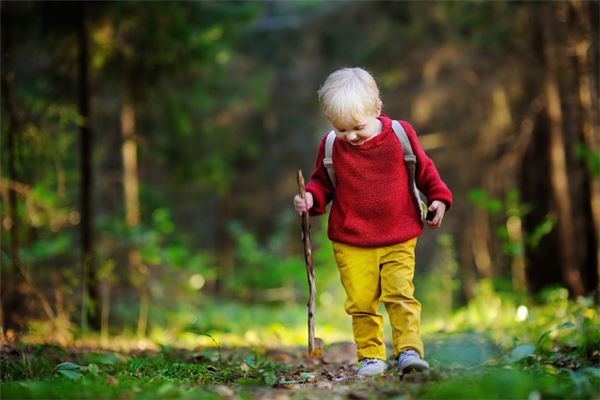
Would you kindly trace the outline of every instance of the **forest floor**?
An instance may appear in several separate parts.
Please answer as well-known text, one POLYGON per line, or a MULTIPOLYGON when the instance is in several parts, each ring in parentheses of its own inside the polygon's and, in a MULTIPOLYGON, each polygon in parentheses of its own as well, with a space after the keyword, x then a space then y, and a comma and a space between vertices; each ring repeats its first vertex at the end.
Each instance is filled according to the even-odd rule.
POLYGON ((547 353, 521 345, 509 352, 504 351, 485 334, 467 332, 459 333, 436 334, 425 341, 430 370, 423 373, 402 374, 390 359, 385 375, 371 378, 357 378, 354 344, 346 342, 325 344, 324 356, 319 359, 307 358, 305 347, 233 347, 229 348, 209 347, 190 349, 163 347, 157 350, 118 351, 107 349, 66 346, 62 347, 54 344, 26 345, 4 345, 1 350, 2 381, 0 388, 2 398, 124 398, 281 399, 372 399, 465 398, 487 399, 600 398, 600 353, 596 351, 584 359, 570 346, 554 347, 547 353))

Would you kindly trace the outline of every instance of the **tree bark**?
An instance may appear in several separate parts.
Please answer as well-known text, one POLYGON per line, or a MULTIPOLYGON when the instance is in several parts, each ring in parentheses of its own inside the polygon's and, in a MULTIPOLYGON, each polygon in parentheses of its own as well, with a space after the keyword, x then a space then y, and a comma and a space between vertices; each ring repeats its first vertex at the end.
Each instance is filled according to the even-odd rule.
POLYGON ((491 279, 495 275, 490 252, 489 243, 491 239, 489 224, 488 212, 480 207, 476 207, 473 211, 473 228, 471 231, 472 237, 470 241, 472 246, 472 250, 476 266, 480 279, 491 279))
POLYGON ((471 245, 472 239, 472 225, 468 223, 464 230, 458 233, 459 252, 460 260, 459 266, 460 270, 462 293, 463 300, 467 302, 471 300, 475 297, 476 280, 474 274, 474 257, 473 246, 471 245))
POLYGON ((527 293, 527 287, 525 270, 524 241, 523 237, 522 220, 517 210, 513 210, 513 215, 508 216, 506 222, 508 237, 513 246, 517 246, 517 250, 511 254, 511 276, 513 291, 517 293, 527 293))
MULTIPOLYGON (((19 294, 15 292, 16 285, 14 279, 20 267, 19 248, 19 234, 20 222, 18 216, 17 192, 9 188, 7 201, 8 217, 3 223, 3 229, 8 228, 10 241, 9 250, 12 268, 3 269, 2 289, 0 299, 0 323, 6 333, 8 329, 18 328, 13 316, 19 314, 24 303, 18 299, 19 294)), ((6 148, 8 181, 15 182, 19 179, 16 167, 16 143, 15 139, 18 126, 18 121, 12 100, 12 84, 13 72, 11 59, 12 53, 10 33, 3 23, 2 28, 2 95, 5 114, 6 148)))
MULTIPOLYGON (((139 186, 138 161, 137 156, 138 151, 136 138, 135 117, 135 107, 130 93, 128 92, 123 95, 123 102, 121 112, 122 149, 123 175, 123 184, 125 207, 125 215, 126 225, 131 229, 138 228, 140 221, 139 186)), ((131 247, 128 252, 128 262, 134 285, 138 288, 140 297, 137 330, 138 337, 142 338, 146 336, 149 307, 149 296, 147 284, 148 278, 148 269, 142 262, 139 250, 135 247, 131 247)))
POLYGON ((561 269, 564 281, 573 296, 583 295, 585 290, 575 257, 574 240, 575 242, 572 210, 567 165, 563 123, 563 117, 559 84, 559 66, 557 60, 559 56, 556 46, 557 40, 555 33, 555 25, 558 21, 554 14, 554 4, 547 4, 544 8, 544 13, 541 19, 542 25, 545 59, 548 71, 545 78, 544 89, 546 97, 546 104, 549 121, 549 132, 550 178, 553 198, 558 220, 559 250, 561 261, 561 269))
MULTIPOLYGON (((576 14, 578 24, 583 34, 575 44, 575 49, 578 71, 578 92, 579 100, 582 110, 582 132, 586 148, 594 154, 600 154, 600 118, 598 108, 598 82, 593 81, 598 79, 597 74, 593 74, 594 68, 594 49, 598 49, 599 43, 599 37, 598 26, 593 27, 589 19, 594 11, 598 15, 599 10, 597 5, 575 0, 572 4, 576 14)), ((587 183, 588 187, 594 238, 593 242, 594 248, 592 252, 595 259, 595 289, 600 297, 600 181, 599 177, 593 176, 594 172, 587 169, 587 183)))
POLYGON ((78 36, 79 100, 79 112, 83 120, 80 130, 80 140, 81 172, 80 186, 81 196, 80 200, 81 214, 81 236, 82 266, 85 285, 84 294, 82 302, 82 327, 85 331, 88 322, 93 329, 98 330, 100 326, 100 305, 95 256, 94 251, 94 220, 92 192, 93 188, 92 157, 93 133, 91 127, 90 87, 89 70, 89 60, 88 33, 85 2, 79 2, 78 36))

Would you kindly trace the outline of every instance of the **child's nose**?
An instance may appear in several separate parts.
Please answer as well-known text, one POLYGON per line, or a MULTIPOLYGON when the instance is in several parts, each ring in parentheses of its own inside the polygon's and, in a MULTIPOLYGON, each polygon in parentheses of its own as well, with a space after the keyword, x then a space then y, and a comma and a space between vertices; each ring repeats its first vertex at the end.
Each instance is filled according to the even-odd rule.
POLYGON ((357 139, 357 135, 355 133, 351 133, 347 135, 347 139, 351 141, 353 141, 357 139))

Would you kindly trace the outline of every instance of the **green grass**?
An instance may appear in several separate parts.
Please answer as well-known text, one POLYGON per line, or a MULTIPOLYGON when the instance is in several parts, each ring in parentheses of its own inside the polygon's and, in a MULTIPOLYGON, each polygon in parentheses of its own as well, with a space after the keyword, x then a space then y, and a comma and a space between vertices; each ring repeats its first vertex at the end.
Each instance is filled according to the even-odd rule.
POLYGON ((512 298, 493 293, 478 299, 446 319, 441 327, 424 319, 423 334, 430 371, 422 374, 401 375, 397 369, 390 368, 384 377, 359 381, 353 373, 353 350, 333 342, 350 339, 350 325, 347 317, 330 310, 317 314, 317 335, 325 339, 326 355, 338 354, 325 364, 304 359, 306 334, 305 307, 273 307, 227 304, 204 311, 202 320, 183 321, 177 333, 166 331, 173 340, 155 340, 150 349, 126 348, 122 344, 141 344, 114 336, 105 347, 91 339, 64 347, 33 343, 4 346, 0 357, 1 398, 219 398, 235 396, 242 398, 275 397, 274 390, 293 398, 311 397, 426 399, 478 398, 491 399, 598 398, 600 394, 600 320, 598 307, 587 299, 569 301, 564 290, 553 291, 542 303, 524 305, 512 298))
POLYGON ((345 394, 354 393, 355 397, 377 398, 402 396, 406 398, 495 398, 592 398, 599 394, 600 369, 588 365, 573 369, 552 365, 549 357, 532 355, 517 362, 510 362, 509 356, 500 354, 492 342, 472 334, 436 338, 428 343, 432 368, 428 373, 403 376, 396 369, 390 369, 385 377, 362 381, 354 379, 352 372, 346 369, 342 376, 349 379, 336 382, 331 379, 331 365, 304 365, 300 352, 284 363, 272 361, 269 356, 252 353, 252 349, 223 349, 221 356, 211 348, 197 353, 169 348, 157 353, 128 355, 109 353, 82 353, 77 355, 52 351, 35 356, 24 349, 19 359, 2 359, 2 398, 219 398, 225 389, 244 398, 253 398, 257 392, 275 390, 280 387, 295 387, 294 397, 316 391, 331 394, 333 390, 345 394), (63 374, 61 368, 65 360, 74 364, 67 364, 73 374, 63 374), (328 382, 324 387, 319 387, 319 382, 328 382))

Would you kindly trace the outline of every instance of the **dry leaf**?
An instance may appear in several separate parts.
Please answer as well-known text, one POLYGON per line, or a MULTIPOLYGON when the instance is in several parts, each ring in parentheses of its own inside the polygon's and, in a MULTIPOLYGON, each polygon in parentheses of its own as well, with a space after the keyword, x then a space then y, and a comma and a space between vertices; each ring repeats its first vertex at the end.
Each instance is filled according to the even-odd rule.
POLYGON ((231 388, 227 386, 223 385, 218 385, 213 387, 213 391, 221 396, 226 397, 230 397, 234 395, 234 390, 231 388))
POLYGON ((108 375, 106 381, 107 384, 114 387, 115 386, 118 384, 118 381, 116 377, 112 375, 108 375))
POLYGON ((317 388, 322 389, 331 389, 333 386, 330 382, 326 381, 322 381, 318 383, 317 388))

